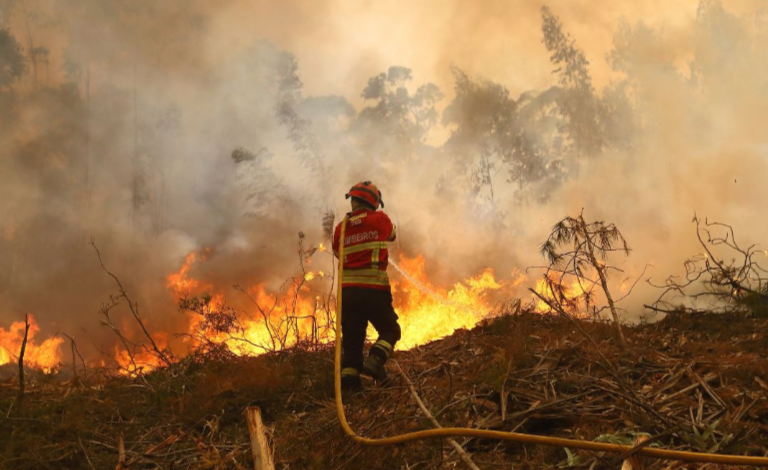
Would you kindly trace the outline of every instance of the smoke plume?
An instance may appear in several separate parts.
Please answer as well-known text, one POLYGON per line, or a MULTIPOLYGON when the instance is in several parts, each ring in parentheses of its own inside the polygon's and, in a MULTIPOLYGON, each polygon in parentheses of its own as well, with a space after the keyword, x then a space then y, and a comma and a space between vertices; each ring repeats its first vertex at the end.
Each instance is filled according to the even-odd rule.
MULTIPOLYGON (((333 210, 338 221, 348 207, 343 195, 353 183, 370 178, 383 190, 386 209, 401 231, 391 255, 424 256, 432 282, 445 287, 492 267, 498 279, 511 279, 528 267, 544 264, 538 250, 556 220, 584 211, 585 218, 616 223, 633 249, 629 257, 612 260, 625 272, 614 281, 646 275, 658 280, 682 271, 683 260, 699 251, 691 218, 696 214, 732 224, 745 245, 764 241, 768 232, 762 208, 768 197, 768 137, 763 124, 768 113, 768 20, 763 9, 747 4, 730 9, 715 1, 647 6, 559 1, 541 9, 524 2, 511 9, 508 2, 427 2, 416 5, 385 2, 363 7, 356 2, 204 2, 5 0, 0 3, 0 291, 0 329, 34 312, 44 336, 62 332, 85 339, 92 356, 114 349, 115 338, 99 324, 99 309, 116 287, 100 267, 90 240, 96 242, 108 269, 119 277, 153 331, 163 332, 174 345, 173 333, 185 331, 187 317, 177 311, 165 277, 178 270, 189 252, 205 253, 205 261, 192 266, 195 277, 217 286, 262 284, 275 293, 298 270, 299 231, 315 244, 323 241, 322 216, 333 210)), ((624 306, 627 319, 637 319, 655 292, 642 281, 624 306)), ((129 334, 137 331, 127 315, 119 323, 129 334)), ((332 271, 330 257, 317 263, 332 271)), ((528 286, 539 272, 530 270, 528 286)))

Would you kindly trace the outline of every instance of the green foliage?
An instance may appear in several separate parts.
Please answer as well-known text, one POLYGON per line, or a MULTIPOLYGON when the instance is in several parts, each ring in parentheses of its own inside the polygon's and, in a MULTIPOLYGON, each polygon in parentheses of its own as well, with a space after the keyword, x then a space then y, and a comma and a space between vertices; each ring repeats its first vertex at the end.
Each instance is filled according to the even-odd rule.
POLYGON ((494 202, 493 176, 496 172, 495 168, 506 159, 510 159, 514 148, 516 120, 516 102, 509 97, 509 92, 506 87, 486 79, 474 80, 458 68, 452 67, 455 83, 455 98, 444 111, 442 120, 444 125, 452 129, 451 137, 444 146, 454 157, 457 173, 469 175, 469 191, 472 196, 477 195, 487 187, 488 192, 485 196, 490 202, 494 202))
POLYGON ((543 41, 547 49, 551 53, 550 61, 558 67, 552 72, 558 74, 561 85, 567 89, 580 89, 591 92, 592 88, 591 77, 589 70, 589 62, 581 49, 577 47, 572 36, 564 31, 561 21, 551 11, 546 5, 541 8, 543 41))
POLYGON ((681 432, 680 437, 695 449, 701 452, 712 453, 716 453, 719 449, 724 448, 733 440, 733 434, 727 434, 720 437, 716 434, 716 430, 721 420, 719 419, 704 426, 703 432, 697 425, 692 425, 692 433, 681 432))
POLYGON ((296 110, 302 115, 307 116, 315 125, 324 121, 328 121, 333 122, 340 119, 352 119, 356 115, 356 111, 352 105, 343 96, 335 95, 329 95, 325 96, 309 96, 301 100, 296 110))
POLYGON ((566 461, 557 466, 560 468, 569 468, 577 466, 582 464, 584 460, 582 456, 574 456, 573 452, 569 448, 565 447, 563 449, 566 454, 566 461))
POLYGON ((539 250, 555 268, 573 267, 576 276, 585 277, 585 269, 594 264, 591 254, 595 255, 605 262, 608 253, 615 251, 621 251, 628 255, 630 250, 628 244, 614 224, 605 224, 601 221, 587 223, 584 219, 582 214, 577 217, 565 217, 554 226, 550 235, 539 250))
POLYGON ((26 69, 25 61, 18 42, 8 29, 0 28, 0 91, 9 88, 14 82, 22 77, 26 69))
POLYGON ((231 158, 237 164, 235 181, 242 195, 244 208, 244 215, 251 216, 265 217, 271 214, 275 205, 286 191, 283 181, 270 166, 270 162, 274 155, 266 148, 262 148, 255 152, 242 147, 234 150, 231 154, 231 158))
POLYGON ((278 52, 274 64, 277 80, 277 102, 275 106, 275 114, 277 121, 288 130, 288 139, 292 142, 297 157, 316 177, 324 179, 326 175, 325 160, 320 144, 312 129, 312 121, 301 116, 297 111, 297 106, 301 100, 301 92, 303 85, 298 75, 298 63, 292 54, 285 52, 278 52))
POLYGON ((206 293, 198 297, 184 297, 179 300, 178 305, 180 310, 194 313, 202 317, 203 321, 198 326, 202 338, 209 334, 229 334, 242 332, 242 327, 239 325, 237 312, 231 307, 223 303, 212 303, 212 299, 211 295, 206 293))
MULTIPOLYGON (((581 157, 596 157, 607 147, 628 148, 634 143, 637 125, 627 86, 620 83, 609 86, 601 98, 594 89, 587 59, 570 34, 565 32, 562 22, 546 7, 542 7, 543 41, 549 53, 559 84, 543 92, 526 92, 514 100, 505 86, 484 78, 475 79, 456 67, 452 67, 455 83, 455 98, 446 108, 442 117, 442 123, 452 131, 443 149, 451 164, 438 185, 439 190, 444 194, 460 186, 468 197, 472 212, 484 216, 490 213, 503 216, 499 209, 498 188, 505 183, 514 183, 514 199, 522 204, 531 199, 538 202, 547 200, 551 192, 570 176, 578 174, 581 157), (501 169, 509 178, 503 179, 498 176, 501 169)), ((370 84, 369 96, 378 96, 385 79, 383 74, 370 84)))
POLYGON ((374 101, 373 105, 365 107, 359 114, 353 123, 352 130, 365 141, 377 140, 382 141, 389 137, 395 140, 391 144, 400 149, 412 148, 423 143, 438 120, 436 105, 444 96, 437 86, 429 82, 418 87, 415 92, 411 92, 407 86, 413 79, 411 69, 403 67, 392 66, 385 72, 370 78, 361 95, 367 101, 374 101))
MULTIPOLYGON (((603 434, 594 439, 594 441, 627 446, 635 446, 639 441, 651 438, 651 435, 647 433, 629 430, 625 431, 622 431, 611 434, 603 434)), ((651 443, 649 447, 659 447, 659 443, 651 443)))
POLYGON ((563 30, 563 26, 558 17, 553 14, 547 6, 541 8, 543 41, 550 54, 550 60, 556 67, 553 72, 558 75, 559 82, 563 89, 558 102, 561 112, 567 119, 566 128, 577 155, 594 156, 601 152, 604 145, 604 125, 602 117, 603 111, 595 94, 589 69, 589 62, 581 49, 577 47, 574 39, 563 30))

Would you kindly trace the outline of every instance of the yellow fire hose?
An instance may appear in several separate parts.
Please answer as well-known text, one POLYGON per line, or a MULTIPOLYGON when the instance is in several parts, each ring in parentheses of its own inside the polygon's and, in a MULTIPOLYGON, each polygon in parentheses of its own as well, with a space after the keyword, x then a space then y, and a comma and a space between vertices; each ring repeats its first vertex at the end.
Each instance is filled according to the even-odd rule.
MULTIPOLYGON (((632 446, 533 435, 518 433, 465 428, 444 428, 411 432, 390 437, 373 439, 357 435, 351 428, 346 418, 342 401, 341 384, 341 332, 342 310, 342 289, 345 231, 347 223, 347 216, 342 223, 340 237, 337 306, 334 379, 335 383, 335 399, 339 421, 345 433, 358 443, 371 446, 388 446, 413 441, 441 437, 467 437, 511 441, 521 443, 582 449, 591 451, 624 454, 634 450, 632 446)), ((758 457, 677 451, 646 447, 635 450, 635 454, 663 459, 693 462, 754 466, 768 466, 768 457, 758 457)))

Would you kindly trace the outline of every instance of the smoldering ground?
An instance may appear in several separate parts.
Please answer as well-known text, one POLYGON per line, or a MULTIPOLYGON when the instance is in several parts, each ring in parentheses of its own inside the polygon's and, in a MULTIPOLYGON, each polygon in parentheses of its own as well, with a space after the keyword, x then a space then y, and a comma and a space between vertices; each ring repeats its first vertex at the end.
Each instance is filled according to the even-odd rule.
MULTIPOLYGON (((2 4, 0 120, 2 226, 0 288, 3 326, 33 311, 45 334, 75 332, 107 350, 114 339, 99 326, 99 308, 115 287, 101 269, 89 241, 94 238, 108 268, 120 277, 154 331, 183 332, 188 318, 177 312, 165 277, 178 269, 187 253, 209 249, 207 260, 192 267, 194 276, 216 286, 265 284, 273 291, 297 271, 297 233, 302 230, 313 244, 322 241, 322 214, 347 210, 342 195, 353 182, 371 178, 383 189, 387 210, 401 229, 394 253, 424 256, 434 283, 447 286, 492 266, 500 279, 543 262, 538 249, 555 221, 583 210, 586 218, 617 223, 633 249, 630 257, 613 259, 632 279, 653 263, 646 275, 659 279, 681 271, 683 259, 700 251, 690 220, 694 213, 732 224, 745 244, 762 242, 767 235, 762 206, 768 195, 765 116, 768 110, 765 11, 748 4, 726 7, 712 1, 653 10, 633 5, 553 4, 546 10, 522 5, 514 15, 494 2, 478 2, 478 7, 437 2, 407 11, 390 2, 365 9, 342 1, 274 4, 244 2, 124 3, 5 0, 2 4)), ((642 282, 625 306, 627 318, 636 318, 654 292, 642 282)))

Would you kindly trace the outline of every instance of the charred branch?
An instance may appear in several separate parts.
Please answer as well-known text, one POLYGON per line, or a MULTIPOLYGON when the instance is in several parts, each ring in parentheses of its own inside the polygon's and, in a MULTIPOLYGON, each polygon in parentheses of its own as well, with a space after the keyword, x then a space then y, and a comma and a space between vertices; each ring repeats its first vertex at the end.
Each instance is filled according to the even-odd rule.
POLYGON ((73 378, 76 383, 81 383, 77 369, 77 365, 76 356, 80 359, 82 365, 83 373, 83 378, 87 380, 88 374, 88 369, 85 361, 78 348, 76 343, 75 338, 65 333, 62 333, 63 336, 70 340, 72 359, 73 378))
MULTIPOLYGON (((110 299, 110 305, 106 310, 102 307, 102 311, 108 319, 107 314, 109 310, 117 305, 121 299, 125 300, 128 307, 135 320, 152 346, 153 353, 168 366, 172 366, 172 362, 167 356, 159 347, 150 333, 140 315, 138 302, 133 302, 128 295, 123 285, 117 276, 108 270, 103 262, 101 254, 94 241, 93 238, 90 243, 96 253, 100 265, 104 272, 110 276, 114 280, 117 287, 119 295, 110 299)), ((117 328, 109 321, 108 325, 117 333, 117 328)), ((131 360, 135 367, 135 362, 132 356, 131 360)), ((127 350, 127 341, 124 341, 127 350)))
POLYGON ((25 330, 23 339, 18 358, 19 376, 19 384, 18 401, 20 405, 23 403, 25 392, 25 381, 24 358, 26 350, 29 330, 30 328, 29 315, 25 313, 25 330))
POLYGON ((748 312, 763 309, 768 305, 768 271, 758 261, 758 256, 767 254, 754 245, 744 248, 737 242, 733 228, 729 225, 718 222, 710 222, 694 216, 693 221, 696 228, 696 237, 703 252, 686 259, 683 264, 684 272, 682 276, 670 276, 661 284, 654 284, 650 278, 646 282, 662 291, 656 301, 644 307, 654 311, 669 313, 682 311, 693 312, 704 310, 748 312), (685 299, 707 302, 707 309, 702 309, 682 303, 685 299), (675 305, 675 298, 681 303, 675 305), (719 252, 725 247, 725 253, 719 252), (715 234, 714 229, 721 233, 715 234), (725 257, 731 257, 729 262, 725 257))

